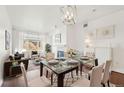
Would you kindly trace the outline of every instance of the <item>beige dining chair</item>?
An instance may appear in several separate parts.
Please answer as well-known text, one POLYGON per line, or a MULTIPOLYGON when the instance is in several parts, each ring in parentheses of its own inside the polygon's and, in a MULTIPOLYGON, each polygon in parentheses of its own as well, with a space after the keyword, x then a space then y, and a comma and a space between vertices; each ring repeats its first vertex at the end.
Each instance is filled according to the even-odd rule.
POLYGON ((49 87, 50 86, 50 82, 45 76, 39 77, 37 77, 37 78, 30 81, 28 81, 27 74, 23 63, 20 63, 20 67, 21 67, 22 74, 24 77, 25 83, 27 88, 28 87, 49 87))
POLYGON ((110 68, 112 61, 111 60, 107 60, 105 66, 104 71, 102 77, 103 75, 101 82, 101 83, 103 86, 104 88, 106 84, 107 83, 109 87, 109 80, 110 72, 110 68))
POLYGON ((91 75, 91 79, 89 80, 85 78, 82 78, 75 82, 70 86, 75 87, 100 87, 101 85, 102 72, 104 64, 101 65, 93 67, 91 75))
POLYGON ((46 59, 47 61, 55 59, 55 54, 50 52, 48 53, 46 53, 46 59))
MULTIPOLYGON (((46 71, 46 76, 48 79, 50 75, 51 78, 51 85, 53 85, 53 78, 54 74, 51 70, 46 67, 44 68, 46 71)), ((46 61, 54 60, 55 58, 55 54, 51 52, 47 53, 46 54, 46 61)))
MULTIPOLYGON (((109 76, 110 72, 109 74, 111 63, 113 62, 111 60, 107 60, 105 64, 105 66, 103 70, 102 76, 101 83, 103 86, 104 88, 106 84, 107 83, 109 87, 109 76)), ((92 71, 92 70, 88 73, 89 75, 89 79, 90 79, 92 71)))

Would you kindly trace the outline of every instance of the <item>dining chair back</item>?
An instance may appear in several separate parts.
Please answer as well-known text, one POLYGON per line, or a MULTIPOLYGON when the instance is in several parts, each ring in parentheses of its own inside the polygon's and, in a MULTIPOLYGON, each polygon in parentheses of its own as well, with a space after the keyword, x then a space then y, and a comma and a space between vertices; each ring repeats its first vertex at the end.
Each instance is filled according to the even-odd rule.
POLYGON ((104 64, 101 65, 93 67, 91 75, 90 84, 91 87, 97 87, 101 85, 101 81, 103 68, 104 64))
POLYGON ((83 77, 75 82, 70 86, 75 87, 100 87, 101 85, 102 72, 104 64, 101 65, 93 67, 93 69, 91 74, 91 78, 89 81, 88 79, 83 77))
POLYGON ((55 54, 53 53, 47 53, 46 55, 46 59, 47 61, 51 60, 55 58, 55 54))
POLYGON ((112 62, 113 61, 110 60, 106 61, 106 62, 103 75, 101 83, 105 85, 107 82, 108 82, 110 73, 109 74, 111 64, 112 62))
POLYGON ((27 88, 28 86, 28 81, 26 72, 24 64, 21 62, 20 65, 22 73, 22 74, 24 77, 25 83, 27 88))
POLYGON ((28 80, 28 79, 25 68, 23 63, 20 63, 20 67, 21 67, 22 74, 24 77, 25 83, 27 88, 28 87, 49 87, 50 86, 50 82, 45 76, 39 77, 37 77, 29 81, 28 80))

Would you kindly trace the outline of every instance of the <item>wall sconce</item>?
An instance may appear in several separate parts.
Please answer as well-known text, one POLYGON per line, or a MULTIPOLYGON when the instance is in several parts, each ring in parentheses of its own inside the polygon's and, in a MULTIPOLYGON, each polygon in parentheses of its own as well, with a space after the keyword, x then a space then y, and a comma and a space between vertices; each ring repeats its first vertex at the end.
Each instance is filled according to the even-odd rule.
POLYGON ((86 38, 84 42, 85 42, 86 46, 86 48, 92 47, 92 44, 90 38, 88 38, 90 37, 86 38))

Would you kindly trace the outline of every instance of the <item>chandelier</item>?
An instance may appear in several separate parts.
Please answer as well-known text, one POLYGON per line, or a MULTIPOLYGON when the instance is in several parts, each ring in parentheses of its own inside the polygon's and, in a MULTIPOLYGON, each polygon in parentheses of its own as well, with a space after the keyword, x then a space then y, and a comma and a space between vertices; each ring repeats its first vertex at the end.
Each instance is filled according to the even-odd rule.
POLYGON ((77 13, 76 6, 66 5, 68 6, 64 6, 60 8, 60 9, 62 13, 62 20, 64 24, 71 24, 69 25, 74 24, 76 23, 76 19, 77 13))

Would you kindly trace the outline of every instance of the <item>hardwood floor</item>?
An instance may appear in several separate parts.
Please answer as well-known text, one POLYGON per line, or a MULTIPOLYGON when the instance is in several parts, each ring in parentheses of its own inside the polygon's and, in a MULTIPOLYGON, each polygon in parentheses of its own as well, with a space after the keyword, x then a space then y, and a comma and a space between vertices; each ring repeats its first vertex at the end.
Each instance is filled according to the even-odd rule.
MULTIPOLYGON (((24 79, 22 75, 16 77, 14 77, 4 80, 3 87, 25 87, 25 84, 24 79)), ((35 69, 37 70, 28 71, 27 73, 28 79, 29 81, 40 76, 40 74, 39 69, 35 69)))
MULTIPOLYGON (((22 75, 19 75, 19 76, 11 78, 9 78, 3 81, 5 82, 3 84, 2 87, 25 87, 25 83, 24 78, 22 75)), ((28 71, 27 70, 28 81, 30 81, 38 77, 40 77, 40 66, 39 65, 35 65, 31 63, 30 63, 28 71)), ((71 84, 77 80, 76 72, 75 74, 73 71, 74 76, 72 79, 71 74, 71 73, 66 74, 64 80, 64 86, 67 87, 71 85, 71 84)), ((84 74, 88 72, 89 71, 85 68, 83 68, 83 70, 85 73, 82 74, 82 76, 79 75, 78 78, 86 77, 89 78, 85 75, 87 74, 84 74)), ((53 85, 50 86, 52 87, 56 87, 57 85, 57 80, 55 75, 54 73, 54 78, 53 76, 54 80, 53 85)), ((111 85, 112 86, 116 86, 114 85, 110 83, 111 85)), ((49 78, 47 79, 50 79, 50 75, 49 78)), ((45 72, 44 73, 45 75, 45 72)))
MULTIPOLYGON (((23 76, 19 75, 21 76, 13 77, 15 78, 6 79, 3 84, 3 87, 25 87, 25 84, 23 76)), ((68 75, 67 73, 64 79, 64 85, 65 87, 69 86, 74 82, 77 80, 77 76, 75 75, 72 79, 71 74, 70 72, 68 75)), ((37 69, 35 70, 29 71, 27 72, 28 80, 30 81, 40 76, 40 72, 39 71, 41 70, 37 69)), ((54 76, 54 80, 53 85, 50 86, 52 87, 56 87, 57 85, 57 80, 55 74, 54 76)), ((78 78, 80 78, 79 76, 78 78)))

